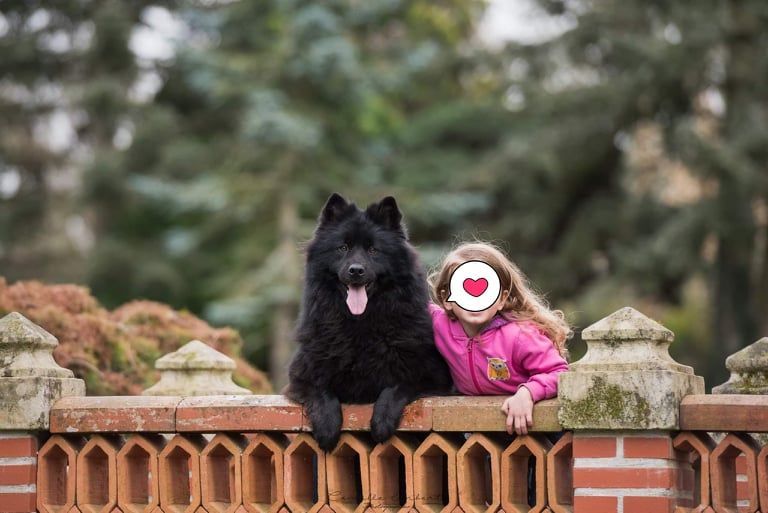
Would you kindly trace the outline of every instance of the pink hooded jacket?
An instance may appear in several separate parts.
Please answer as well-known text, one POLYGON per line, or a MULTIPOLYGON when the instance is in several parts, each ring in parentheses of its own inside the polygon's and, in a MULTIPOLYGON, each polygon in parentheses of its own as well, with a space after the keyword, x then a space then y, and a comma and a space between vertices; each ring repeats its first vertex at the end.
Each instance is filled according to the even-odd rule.
POLYGON ((472 338, 467 336, 458 320, 452 320, 441 307, 430 302, 429 309, 432 316, 436 346, 448 364, 456 387, 460 393, 467 395, 503 395, 515 393, 520 385, 528 388, 534 402, 557 395, 558 374, 568 369, 567 361, 559 354, 553 342, 532 323, 510 321, 499 315, 495 316, 483 330, 472 338))

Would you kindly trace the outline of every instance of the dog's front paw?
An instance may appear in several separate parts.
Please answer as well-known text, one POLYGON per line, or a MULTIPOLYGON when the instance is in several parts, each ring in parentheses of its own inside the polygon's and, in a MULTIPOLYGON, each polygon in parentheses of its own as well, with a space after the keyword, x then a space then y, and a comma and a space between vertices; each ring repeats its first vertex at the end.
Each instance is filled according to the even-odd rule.
POLYGON ((323 451, 328 452, 332 451, 336 446, 339 440, 340 436, 340 432, 326 432, 315 430, 313 435, 319 446, 323 451))
POLYGON ((374 414, 371 420, 371 435, 373 440, 377 443, 382 443, 388 440, 396 432, 397 428, 398 420, 387 416, 388 415, 381 415, 374 414))
POLYGON ((327 452, 332 450, 336 445, 340 437, 342 420, 341 407, 338 399, 329 395, 324 395, 314 401, 309 401, 304 404, 305 411, 311 423, 313 436, 322 450, 327 452))
POLYGON ((338 422, 333 419, 326 418, 314 425, 313 426, 313 435, 319 446, 323 451, 329 452, 335 448, 339 440, 341 433, 341 425, 340 418, 338 422))

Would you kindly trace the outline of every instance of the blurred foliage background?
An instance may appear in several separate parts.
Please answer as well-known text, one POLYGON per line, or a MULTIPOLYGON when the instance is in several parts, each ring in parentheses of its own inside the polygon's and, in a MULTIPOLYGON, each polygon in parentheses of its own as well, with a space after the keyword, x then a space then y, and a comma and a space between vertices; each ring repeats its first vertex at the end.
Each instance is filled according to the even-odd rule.
MULTIPOLYGON (((107 309, 134 299, 150 299, 193 312, 213 324, 236 326, 245 341, 243 356, 271 374, 276 389, 283 383, 301 287, 302 243, 311 237, 317 212, 333 190, 363 205, 392 194, 404 211, 411 238, 428 266, 458 240, 476 237, 499 242, 545 295, 580 329, 624 305, 632 305, 676 331, 673 356, 705 377, 708 388, 726 380, 725 357, 768 333, 768 53, 768 4, 761 0, 642 1, 638 0, 521 0, 517 19, 507 19, 499 4, 468 0, 288 0, 234 1, 4 0, 0 5, 0 273, 9 283, 29 278, 85 284, 107 309), (543 29, 530 38, 489 36, 489 25, 543 29)), ((575 358, 583 351, 577 335, 571 347, 575 358)))

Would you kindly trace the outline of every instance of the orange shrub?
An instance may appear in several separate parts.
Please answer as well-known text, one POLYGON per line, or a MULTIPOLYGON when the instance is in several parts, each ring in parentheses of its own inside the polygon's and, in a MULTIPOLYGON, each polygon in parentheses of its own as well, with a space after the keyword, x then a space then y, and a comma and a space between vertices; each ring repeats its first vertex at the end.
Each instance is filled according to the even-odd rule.
POLYGON ((233 380, 256 393, 270 393, 272 388, 265 374, 240 358, 241 338, 237 331, 230 328, 215 328, 188 312, 175 310, 167 305, 150 301, 132 301, 121 306, 111 312, 101 306, 85 287, 74 285, 47 285, 37 281, 20 281, 8 286, 5 279, 0 276, 0 317, 14 310, 19 312, 57 337, 59 345, 54 352, 54 358, 61 366, 69 368, 86 382, 89 395, 136 395, 158 380, 154 365, 155 360, 194 339, 200 340, 234 359, 237 365, 233 380))

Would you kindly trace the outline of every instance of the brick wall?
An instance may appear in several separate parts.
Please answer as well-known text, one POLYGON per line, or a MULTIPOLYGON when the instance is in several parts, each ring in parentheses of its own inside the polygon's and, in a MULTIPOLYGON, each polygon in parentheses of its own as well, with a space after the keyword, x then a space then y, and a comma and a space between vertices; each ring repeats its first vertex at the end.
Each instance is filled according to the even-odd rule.
POLYGON ((38 440, 36 436, 21 432, 6 432, 0 434, 0 511, 27 513, 36 511, 35 502, 36 492, 38 440))
MULTIPOLYGON (((764 512, 768 493, 768 446, 744 431, 707 435, 707 426, 696 408, 688 408, 682 419, 696 429, 680 432, 658 431, 568 432, 555 441, 559 428, 550 410, 559 408, 556 400, 536 405, 533 432, 524 437, 505 434, 502 415, 491 406, 504 398, 426 398, 409 406, 397 435, 385 444, 373 444, 368 435, 370 406, 344 406, 344 432, 337 448, 326 454, 317 447, 300 407, 279 396, 194 398, 130 398, 126 407, 126 398, 68 398, 57 402, 51 414, 51 435, 41 447, 37 459, 37 510, 41 512, 204 513, 355 513, 374 512, 407 513, 490 513, 545 512, 559 513, 708 512, 764 512), (529 461, 533 464, 535 487, 529 495, 529 461), (483 431, 465 431, 468 423, 486 427, 483 431), (446 422, 452 412, 461 412, 455 423, 446 422)), ((768 397, 761 397, 748 406, 753 423, 768 419, 768 397)), ((0 512, 25 512, 29 510, 0 503, 0 512)), ((37 448, 27 440, 15 450, 37 448)), ((733 403, 732 396, 720 396, 721 403, 733 403)), ((768 431, 768 424, 752 427, 768 431)))
POLYGON ((677 505, 692 507, 693 469, 676 458, 670 433, 625 433, 614 435, 580 433, 574 436, 573 449, 573 482, 576 507, 578 511, 639 513, 650 511, 671 511, 677 505))

